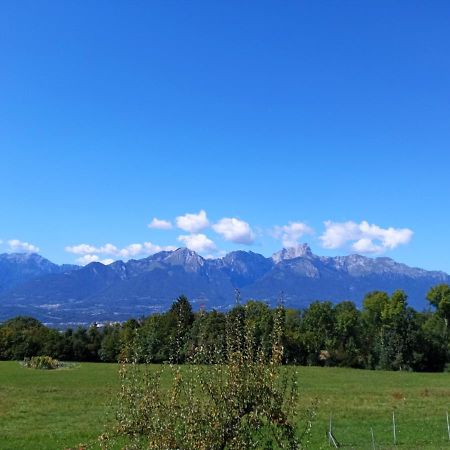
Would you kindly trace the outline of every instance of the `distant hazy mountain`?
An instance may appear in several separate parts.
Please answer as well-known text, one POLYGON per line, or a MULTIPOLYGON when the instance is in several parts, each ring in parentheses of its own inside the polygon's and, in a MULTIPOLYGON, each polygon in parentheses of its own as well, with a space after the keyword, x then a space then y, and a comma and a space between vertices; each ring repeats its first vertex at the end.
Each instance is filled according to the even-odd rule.
POLYGON ((177 296, 185 293, 197 307, 203 305, 207 308, 227 308, 234 304, 236 288, 244 301, 251 298, 266 301, 274 305, 281 295, 288 306, 303 307, 315 300, 330 300, 334 302, 351 299, 360 306, 365 293, 374 290, 384 290, 390 292, 399 288, 404 289, 409 296, 409 303, 417 309, 426 307, 425 296, 430 287, 439 283, 450 283, 450 276, 442 272, 427 271, 398 263, 389 258, 370 258, 358 255, 335 257, 323 257, 314 255, 308 245, 304 244, 293 248, 283 249, 269 258, 253 252, 236 251, 218 259, 205 259, 194 252, 185 248, 157 253, 147 258, 125 262, 118 261, 106 266, 96 262, 81 268, 74 266, 58 266, 37 255, 0 255, 0 320, 19 314, 29 314, 54 325, 110 320, 121 320, 166 309, 177 296))
POLYGON ((18 285, 26 282, 30 280, 44 275, 53 274, 59 274, 79 268, 79 266, 69 265, 57 265, 37 254, 13 253, 11 254, 0 254, 0 293, 6 292, 18 285))

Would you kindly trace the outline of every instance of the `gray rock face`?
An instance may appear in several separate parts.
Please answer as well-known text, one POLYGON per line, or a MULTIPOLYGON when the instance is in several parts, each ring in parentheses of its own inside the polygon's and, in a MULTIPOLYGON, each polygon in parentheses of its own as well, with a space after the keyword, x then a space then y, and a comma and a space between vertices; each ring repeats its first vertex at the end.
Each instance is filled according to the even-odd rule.
POLYGON ((425 295, 430 287, 439 283, 450 283, 450 278, 448 274, 409 267, 388 258, 370 258, 359 255, 325 257, 314 255, 308 245, 302 244, 293 248, 283 249, 269 258, 253 252, 237 251, 217 259, 205 259, 196 253, 185 248, 161 252, 140 260, 117 261, 107 266, 100 263, 92 263, 84 267, 56 265, 38 255, 0 255, 0 320, 19 314, 32 315, 48 323, 59 325, 72 321, 83 323, 105 320, 123 320, 168 308, 173 300, 181 294, 187 295, 195 306, 203 305, 208 308, 227 308, 234 304, 235 290, 240 289, 243 300, 256 299, 275 304, 282 295, 287 305, 293 307, 304 307, 314 300, 330 300, 334 302, 350 299, 360 306, 365 293, 375 290, 391 291, 403 288, 409 296, 409 304, 419 310, 426 306, 425 295))
POLYGON ((278 252, 273 254, 272 258, 275 263, 278 263, 285 260, 299 258, 297 257, 309 258, 314 256, 308 244, 299 244, 294 247, 284 248, 278 252))

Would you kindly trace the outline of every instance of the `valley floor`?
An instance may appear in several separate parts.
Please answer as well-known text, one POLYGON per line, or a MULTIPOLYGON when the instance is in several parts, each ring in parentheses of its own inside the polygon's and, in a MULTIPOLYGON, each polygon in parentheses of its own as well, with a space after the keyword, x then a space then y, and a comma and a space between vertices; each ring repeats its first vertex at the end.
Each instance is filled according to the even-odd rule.
MULTIPOLYGON (((326 434, 331 414, 334 433, 342 448, 372 449, 371 427, 373 431, 377 449, 401 448, 406 449, 450 449, 450 442, 447 429, 446 412, 450 410, 450 373, 427 374, 354 370, 350 369, 298 367, 300 392, 303 404, 305 408, 312 400, 317 399, 317 416, 313 426, 308 449, 329 448, 326 434), (394 410, 396 416, 398 445, 394 447, 392 443, 392 414, 394 410)), ((18 362, 0 362, 0 448, 7 450, 22 449, 63 449, 84 443, 95 442, 96 437, 104 431, 118 387, 117 364, 83 363, 72 369, 52 371, 42 371, 23 368, 18 362)))

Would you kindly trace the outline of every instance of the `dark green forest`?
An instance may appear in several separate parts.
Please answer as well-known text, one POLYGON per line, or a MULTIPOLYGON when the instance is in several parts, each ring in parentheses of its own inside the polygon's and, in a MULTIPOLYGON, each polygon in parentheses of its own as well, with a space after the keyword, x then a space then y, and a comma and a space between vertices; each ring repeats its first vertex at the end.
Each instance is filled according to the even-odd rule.
MULTIPOLYGON (((406 293, 398 289, 391 296, 381 291, 367 293, 360 310, 350 300, 335 304, 328 301, 315 301, 303 310, 283 308, 284 320, 283 340, 285 364, 353 367, 369 369, 427 371, 442 371, 447 369, 450 361, 449 342, 450 286, 444 284, 433 287, 427 294, 428 311, 419 312, 408 306, 406 293)), ((194 312, 186 296, 180 296, 167 312, 125 322, 100 326, 81 327, 62 331, 46 327, 34 318, 17 317, 0 324, 0 360, 22 360, 33 356, 46 355, 65 361, 114 362, 125 359, 156 363, 173 362, 190 362, 198 354, 209 355, 203 363, 214 363, 225 349, 226 328, 230 318, 251 333, 256 346, 270 353, 271 349, 275 310, 262 302, 252 300, 243 305, 238 303, 229 312, 209 311, 194 312)))

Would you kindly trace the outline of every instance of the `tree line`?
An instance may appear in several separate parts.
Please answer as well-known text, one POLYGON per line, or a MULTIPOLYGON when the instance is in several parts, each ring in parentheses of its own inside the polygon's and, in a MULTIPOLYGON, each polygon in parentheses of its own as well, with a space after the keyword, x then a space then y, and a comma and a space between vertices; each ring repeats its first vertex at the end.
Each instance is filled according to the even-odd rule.
MULTIPOLYGON (((381 291, 370 292, 364 298, 362 308, 358 309, 353 302, 345 301, 335 304, 328 301, 317 301, 300 310, 284 308, 283 330, 284 364, 338 366, 371 369, 427 371, 444 371, 450 362, 449 330, 450 324, 450 286, 443 284, 432 287, 426 296, 430 306, 427 311, 419 312, 408 306, 406 293, 398 289, 391 295, 381 291)), ((124 323, 110 324, 100 327, 96 325, 61 331, 47 327, 37 320, 29 317, 17 317, 0 324, 0 360, 20 360, 34 356, 45 355, 65 361, 90 361, 115 362, 122 359, 132 359, 142 362, 162 363, 172 361, 183 363, 200 354, 204 356, 204 363, 213 363, 219 360, 225 346, 226 326, 230 318, 252 334, 251 338, 257 347, 270 354, 273 339, 275 309, 262 302, 250 301, 243 305, 238 304, 226 313, 214 310, 194 312, 186 296, 180 296, 167 312, 153 315, 138 320, 131 319, 124 323)))

